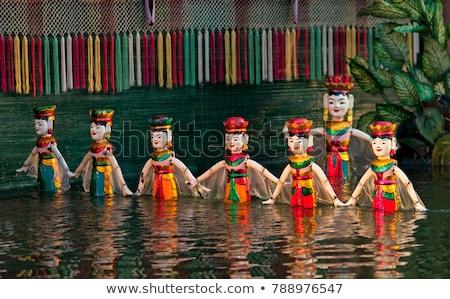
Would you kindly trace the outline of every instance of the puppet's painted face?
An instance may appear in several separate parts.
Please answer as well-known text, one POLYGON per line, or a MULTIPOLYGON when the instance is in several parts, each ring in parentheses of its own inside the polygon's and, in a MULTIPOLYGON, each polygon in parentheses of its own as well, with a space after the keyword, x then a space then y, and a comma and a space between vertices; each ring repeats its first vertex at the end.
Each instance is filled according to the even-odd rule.
POLYGON ((373 139, 372 140, 372 147, 374 154, 378 157, 390 157, 390 152, 393 147, 393 142, 391 139, 387 138, 381 138, 377 137, 373 139))
POLYGON ((349 101, 348 96, 341 94, 337 95, 330 95, 328 100, 328 104, 329 114, 334 117, 337 118, 343 118, 346 114, 348 112, 349 106, 349 101))
POLYGON ((106 126, 98 123, 92 122, 90 127, 90 131, 91 137, 94 141, 98 141, 104 139, 106 132, 106 126))
POLYGON ((151 134, 151 139, 152 147, 156 150, 166 149, 168 144, 168 139, 167 132, 161 131, 152 131, 151 134))
POLYGON ((227 148, 232 152, 238 152, 242 151, 243 148, 245 143, 244 142, 244 134, 242 134, 238 133, 238 134, 233 133, 229 133, 225 135, 225 143, 227 148))
POLYGON ((48 124, 47 120, 43 119, 35 119, 35 126, 34 124, 36 134, 40 136, 42 136, 48 134, 48 124))
POLYGON ((304 137, 301 137, 297 135, 292 135, 288 137, 288 146, 291 152, 295 155, 302 155, 307 153, 308 141, 308 139, 304 137))

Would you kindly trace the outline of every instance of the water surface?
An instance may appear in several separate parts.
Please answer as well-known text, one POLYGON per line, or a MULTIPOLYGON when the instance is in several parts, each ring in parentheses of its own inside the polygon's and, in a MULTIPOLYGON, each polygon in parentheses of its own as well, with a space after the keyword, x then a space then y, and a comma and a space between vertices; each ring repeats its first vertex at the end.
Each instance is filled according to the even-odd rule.
POLYGON ((418 189, 429 209, 425 212, 401 212, 386 214, 356 207, 344 207, 321 206, 313 210, 294 208, 281 204, 268 206, 255 199, 248 204, 227 204, 219 200, 209 200, 198 198, 181 198, 176 201, 157 201, 147 196, 136 198, 116 196, 112 198, 91 198, 75 188, 63 194, 55 195, 41 194, 33 188, 25 188, 20 191, 2 192, 0 203, 0 277, 5 278, 450 278, 449 260, 450 210, 448 200, 441 195, 450 193, 448 173, 437 172, 433 177, 430 172, 412 173, 418 189))

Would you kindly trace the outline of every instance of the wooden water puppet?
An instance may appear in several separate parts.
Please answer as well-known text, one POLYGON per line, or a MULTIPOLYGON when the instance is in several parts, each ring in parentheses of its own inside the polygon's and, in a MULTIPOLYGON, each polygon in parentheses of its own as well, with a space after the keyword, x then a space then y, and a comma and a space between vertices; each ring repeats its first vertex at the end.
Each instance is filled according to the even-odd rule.
POLYGON ((426 207, 414 188, 412 183, 407 176, 397 165, 397 161, 392 158, 398 148, 397 142, 395 135, 396 125, 389 122, 382 121, 378 121, 369 126, 372 136, 372 149, 377 158, 371 162, 371 166, 364 174, 359 181, 349 201, 345 205, 354 205, 357 203, 362 206, 371 206, 373 210, 379 210, 387 212, 394 212, 400 210, 409 210, 413 209, 421 211, 425 211, 426 207))
POLYGON ((180 195, 191 196, 197 195, 187 183, 195 180, 195 178, 187 166, 179 159, 175 157, 175 152, 171 149, 173 136, 172 127, 173 118, 163 115, 158 115, 150 119, 151 138, 151 142, 153 150, 150 157, 145 164, 141 172, 137 189, 134 195, 139 196, 143 194, 151 194, 156 199, 177 199, 180 195))
POLYGON ((284 169, 279 179, 277 186, 270 199, 263 202, 263 204, 273 204, 277 198, 281 195, 280 201, 286 203, 290 203, 291 205, 306 208, 315 208, 318 202, 323 204, 339 206, 345 205, 339 200, 321 167, 314 162, 314 157, 308 154, 308 149, 311 149, 313 145, 313 137, 310 132, 313 121, 303 118, 294 118, 285 123, 285 129, 283 130, 288 141, 288 145, 291 155, 288 157, 289 163, 284 169))
POLYGON ((122 172, 117 160, 113 153, 113 146, 109 140, 112 127, 112 118, 115 110, 107 109, 101 110, 90 110, 89 114, 91 118, 90 133, 93 141, 88 152, 84 157, 82 161, 74 173, 74 177, 82 176, 84 191, 96 197, 111 196, 114 194, 130 195, 134 194, 128 187, 122 174, 122 172))
POLYGON ((311 134, 316 135, 316 137, 321 135, 325 137, 325 146, 326 151, 323 156, 322 168, 329 179, 333 187, 339 187, 343 184, 349 183, 351 176, 351 171, 355 171, 354 175, 360 175, 367 169, 370 162, 374 157, 370 147, 370 135, 352 127, 354 101, 354 97, 350 92, 354 84, 350 81, 350 77, 344 77, 339 75, 334 77, 329 76, 329 81, 325 83, 329 91, 323 97, 323 113, 324 127, 311 129, 311 134))
POLYGON ((36 145, 32 150, 22 167, 16 170, 16 172, 25 172, 32 177, 38 179, 39 191, 55 191, 59 190, 64 191, 70 189, 69 178, 72 174, 64 158, 61 154, 57 146, 57 141, 53 134, 56 105, 50 105, 46 106, 40 106, 33 109, 35 116, 35 133, 40 136, 37 138, 36 145))
POLYGON ((252 160, 246 152, 248 145, 249 137, 247 133, 248 121, 241 117, 236 116, 234 117, 229 117, 223 124, 225 128, 225 154, 224 159, 218 162, 191 183, 194 186, 200 183, 209 190, 203 195, 206 197, 217 198, 221 198, 228 202, 239 203, 251 201, 251 196, 267 199, 271 193, 272 184, 276 184, 278 180, 274 175, 256 161, 252 160))

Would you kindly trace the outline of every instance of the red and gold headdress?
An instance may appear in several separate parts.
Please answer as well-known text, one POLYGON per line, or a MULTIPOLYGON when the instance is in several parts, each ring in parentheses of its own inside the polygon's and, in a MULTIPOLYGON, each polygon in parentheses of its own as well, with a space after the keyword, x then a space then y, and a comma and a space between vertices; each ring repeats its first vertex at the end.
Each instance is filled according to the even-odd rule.
POLYGON ((35 119, 48 119, 55 120, 55 115, 56 105, 50 105, 46 106, 41 106, 33 108, 33 111, 35 115, 35 119))
POLYGON ((150 119, 149 120, 151 130, 170 130, 172 126, 172 121, 174 120, 170 117, 163 115, 158 115, 156 116, 155 116, 150 119))
POLYGON ((377 137, 383 137, 387 136, 389 137, 393 137, 395 136, 396 124, 391 123, 386 121, 378 121, 368 126, 372 134, 372 137, 376 138, 377 137))
POLYGON ((90 110, 89 113, 91 118, 91 122, 103 122, 112 126, 112 118, 114 114, 114 110, 108 109, 104 109, 106 110, 90 110))
POLYGON ((245 121, 244 118, 240 117, 230 117, 225 121, 223 123, 226 133, 244 133, 247 131, 248 121, 245 121))
POLYGON ((335 94, 335 93, 339 93, 348 94, 351 89, 352 91, 352 89, 354 85, 350 80, 352 79, 348 76, 346 77, 341 76, 343 75, 338 75, 334 77, 330 75, 328 77, 328 82, 325 83, 325 86, 328 88, 329 92, 335 94))
POLYGON ((295 134, 304 134, 309 135, 309 133, 313 124, 313 121, 305 118, 294 118, 289 121, 284 123, 290 133, 295 134))

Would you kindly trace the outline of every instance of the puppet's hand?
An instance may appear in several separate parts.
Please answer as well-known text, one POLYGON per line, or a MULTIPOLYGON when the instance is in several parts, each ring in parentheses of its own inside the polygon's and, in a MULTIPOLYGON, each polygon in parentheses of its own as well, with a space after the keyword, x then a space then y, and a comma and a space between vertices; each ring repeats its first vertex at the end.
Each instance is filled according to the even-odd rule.
POLYGON ((270 198, 262 202, 262 204, 274 204, 275 202, 276 201, 272 198, 270 198))

